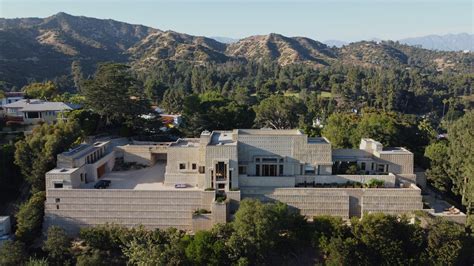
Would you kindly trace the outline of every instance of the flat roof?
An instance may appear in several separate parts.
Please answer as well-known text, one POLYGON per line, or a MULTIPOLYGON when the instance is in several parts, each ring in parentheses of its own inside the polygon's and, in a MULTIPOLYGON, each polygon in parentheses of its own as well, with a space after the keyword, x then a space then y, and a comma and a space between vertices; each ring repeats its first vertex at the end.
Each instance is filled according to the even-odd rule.
POLYGON ((93 146, 89 145, 90 144, 80 144, 74 147, 69 150, 62 153, 60 154, 67 156, 71 156, 87 149, 93 146))
POLYGON ((68 174, 73 172, 77 170, 79 168, 55 168, 51 170, 46 173, 57 174, 64 174, 68 173, 68 174))
POLYGON ((237 129, 237 133, 243 135, 303 135, 303 134, 300 130, 296 129, 277 129, 263 128, 261 129, 237 129))
POLYGON ((214 131, 212 134, 211 140, 209 144, 212 145, 235 145, 237 142, 233 140, 233 133, 229 131, 214 131))
POLYGON ((329 142, 326 138, 322 137, 311 137, 313 138, 308 138, 308 143, 311 144, 329 144, 329 142))
POLYGON ((35 111, 55 111, 72 110, 80 108, 79 105, 60 102, 51 102, 35 99, 24 99, 8 104, 4 105, 5 108, 17 108, 24 112, 35 111))
POLYGON ((109 143, 109 141, 98 141, 92 144, 87 144, 83 143, 76 146, 71 149, 60 154, 62 156, 77 158, 83 156, 84 154, 92 152, 109 143))
POLYGON ((410 151, 402 147, 384 147, 380 153, 386 153, 384 154, 393 153, 411 153, 410 151))
POLYGON ((199 147, 200 143, 200 141, 199 139, 191 138, 186 138, 184 139, 179 139, 175 142, 170 144, 169 146, 174 147, 199 147))

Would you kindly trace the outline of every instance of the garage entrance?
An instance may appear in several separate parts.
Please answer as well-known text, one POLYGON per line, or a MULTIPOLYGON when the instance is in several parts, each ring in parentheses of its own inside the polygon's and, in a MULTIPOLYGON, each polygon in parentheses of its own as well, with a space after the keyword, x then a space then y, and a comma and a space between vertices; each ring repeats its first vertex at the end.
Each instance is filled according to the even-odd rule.
POLYGON ((104 163, 104 164, 98 167, 97 170, 97 177, 99 178, 105 174, 106 167, 106 163, 104 163))
POLYGON ((167 159, 167 153, 152 153, 151 156, 151 165, 154 165, 159 162, 164 163, 166 163, 167 159))

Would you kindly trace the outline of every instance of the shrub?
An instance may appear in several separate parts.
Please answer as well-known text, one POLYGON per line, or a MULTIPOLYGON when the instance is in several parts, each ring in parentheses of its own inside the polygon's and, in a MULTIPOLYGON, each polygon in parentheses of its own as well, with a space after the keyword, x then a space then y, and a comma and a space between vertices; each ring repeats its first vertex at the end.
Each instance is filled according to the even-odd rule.
POLYGON ((48 229, 47 235, 47 239, 43 246, 43 250, 48 253, 48 259, 52 264, 61 265, 65 264, 69 260, 71 255, 70 248, 70 239, 62 228, 55 226, 53 226, 48 229))
POLYGON ((5 266, 13 266, 22 265, 23 260, 26 255, 25 248, 23 243, 18 241, 6 240, 0 247, 0 265, 5 266))
POLYGON ((82 254, 77 257, 76 265, 79 266, 100 266, 104 265, 104 266, 108 265, 107 262, 101 253, 101 251, 94 248, 91 252, 82 254))
POLYGON ((215 202, 221 203, 225 201, 226 200, 226 196, 224 195, 217 195, 215 199, 217 201, 215 202))
POLYGON ((48 260, 45 258, 38 258, 30 257, 28 261, 27 261, 25 265, 28 266, 49 266, 48 260))
POLYGON ((376 179, 371 179, 367 182, 366 183, 366 187, 373 188, 377 188, 384 187, 384 183, 386 183, 382 180, 376 179))
POLYGON ((211 211, 204 209, 197 209, 194 213, 194 215, 208 214, 212 212, 211 211))
POLYGON ((27 244, 33 242, 35 238, 39 236, 41 232, 44 213, 45 192, 37 192, 31 196, 28 202, 22 204, 19 208, 19 210, 15 216, 17 221, 17 228, 15 234, 17 239, 27 244))

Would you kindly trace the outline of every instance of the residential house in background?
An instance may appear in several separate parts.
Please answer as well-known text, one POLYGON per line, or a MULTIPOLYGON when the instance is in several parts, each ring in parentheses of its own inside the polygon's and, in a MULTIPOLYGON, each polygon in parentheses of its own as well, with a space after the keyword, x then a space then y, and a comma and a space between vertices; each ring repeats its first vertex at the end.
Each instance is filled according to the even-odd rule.
POLYGON ((4 107, 3 106, 7 104, 8 104, 24 99, 24 93, 22 92, 4 92, 4 97, 2 98, 0 98, 0 119, 4 117, 6 113, 6 111, 4 107))
POLYGON ((7 104, 13 103, 20 100, 24 99, 24 92, 4 92, 5 97, 4 98, 0 98, 0 107, 2 107, 7 104))
POLYGON ((3 107, 5 110, 5 114, 7 123, 15 123, 25 125, 29 125, 36 124, 40 122, 53 123, 60 119, 64 118, 64 113, 73 110, 81 108, 79 105, 67 103, 59 102, 52 102, 35 99, 23 99, 4 105, 3 107))

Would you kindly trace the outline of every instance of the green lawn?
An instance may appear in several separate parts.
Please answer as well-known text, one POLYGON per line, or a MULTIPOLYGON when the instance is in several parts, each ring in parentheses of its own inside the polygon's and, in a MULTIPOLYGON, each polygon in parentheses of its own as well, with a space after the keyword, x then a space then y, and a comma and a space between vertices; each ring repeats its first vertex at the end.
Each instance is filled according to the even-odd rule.
POLYGON ((330 92, 322 91, 320 95, 321 97, 326 98, 333 98, 332 93, 330 92))
POLYGON ((290 96, 295 97, 299 97, 299 92, 293 92, 285 91, 284 96, 288 96, 288 97, 290 96))

